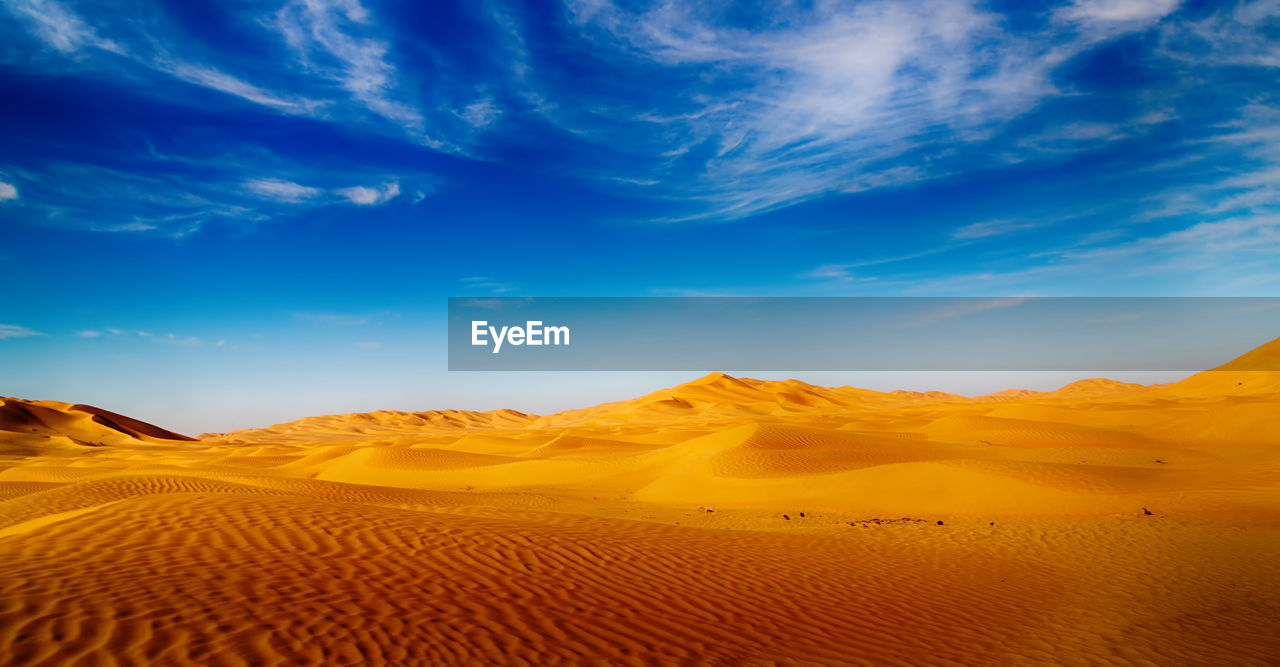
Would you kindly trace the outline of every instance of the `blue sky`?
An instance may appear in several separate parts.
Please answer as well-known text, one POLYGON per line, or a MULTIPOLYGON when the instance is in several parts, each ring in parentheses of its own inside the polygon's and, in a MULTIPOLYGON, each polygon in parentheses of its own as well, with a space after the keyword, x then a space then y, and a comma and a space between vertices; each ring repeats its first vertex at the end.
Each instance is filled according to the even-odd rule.
MULTIPOLYGON (((337 410, 511 407, 544 411, 620 398, 687 378, 665 374, 451 374, 445 371, 444 310, 447 295, 1274 296, 1280 275, 1280 2, 1214 3, 1167 0, 1096 0, 1034 5, 1020 2, 564 3, 268 2, 81 3, 51 0, 0 0, 0 119, 5 131, 0 163, 0 393, 94 403, 187 430, 222 430, 337 410)), ((979 391, 1012 378, 850 377, 807 379, 979 391)))

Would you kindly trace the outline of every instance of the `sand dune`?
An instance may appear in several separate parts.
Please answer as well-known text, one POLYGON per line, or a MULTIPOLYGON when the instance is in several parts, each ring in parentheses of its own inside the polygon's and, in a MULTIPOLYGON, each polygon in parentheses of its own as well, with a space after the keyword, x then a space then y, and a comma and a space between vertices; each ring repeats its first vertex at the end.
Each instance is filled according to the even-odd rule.
POLYGON ((379 412, 309 418, 265 428, 188 437, 91 406, 5 398, 0 405, 0 641, 0 664, 385 664, 606 662, 616 664, 1269 664, 1280 652, 1280 382, 1278 341, 1178 383, 1150 387, 1089 378, 1050 392, 1014 390, 973 398, 937 392, 889 392, 737 378, 718 373, 635 399, 543 416, 508 411, 379 412))
POLYGON ((146 423, 95 407, 54 401, 29 401, 6 397, 0 399, 0 455, 31 454, 58 451, 74 454, 81 447, 99 447, 111 444, 190 441, 194 439, 146 423))

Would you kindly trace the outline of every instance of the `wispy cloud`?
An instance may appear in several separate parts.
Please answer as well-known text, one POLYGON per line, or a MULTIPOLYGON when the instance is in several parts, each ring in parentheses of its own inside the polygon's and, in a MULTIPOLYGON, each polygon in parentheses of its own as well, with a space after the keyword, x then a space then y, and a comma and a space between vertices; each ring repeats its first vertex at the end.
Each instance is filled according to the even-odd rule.
POLYGON ((650 293, 654 295, 668 297, 707 298, 717 298, 730 297, 741 298, 756 293, 750 290, 732 289, 698 288, 668 287, 650 289, 650 293))
POLYGON ((1198 143, 1203 155, 1215 157, 1220 161, 1231 160, 1231 167, 1210 170, 1190 184, 1173 188, 1152 200, 1154 205, 1137 215, 1141 221, 1183 217, 1203 220, 1205 216, 1251 214, 1264 215, 1280 211, 1280 108, 1254 102, 1243 109, 1239 118, 1224 126, 1219 134, 1198 143))
POLYGON ((1173 11, 1179 6, 1181 0, 1077 0, 1059 10, 1057 15, 1067 20, 1091 24, 1139 23, 1146 24, 1159 20, 1173 11))
POLYGON ((308 113, 321 105, 316 101, 304 99, 288 99, 223 72, 204 66, 187 63, 172 63, 160 62, 157 69, 165 71, 186 82, 232 95, 257 104, 289 112, 308 113))
POLYGON ((393 180, 376 187, 345 186, 361 176, 357 170, 324 170, 298 165, 259 150, 252 157, 230 156, 217 160, 189 160, 169 155, 131 160, 127 168, 83 163, 46 163, 38 170, 11 170, 11 176, 21 186, 23 196, 10 202, 29 213, 28 220, 48 225, 117 233, 143 232, 182 237, 216 221, 246 225, 295 216, 305 207, 384 204, 399 195, 400 183, 393 180))
MULTIPOLYGON (((876 0, 734 6, 678 0, 642 4, 597 0, 567 0, 556 17, 498 0, 475 3, 465 49, 412 38, 424 17, 407 6, 346 0, 284 0, 268 8, 226 5, 213 12, 235 27, 236 49, 160 5, 125 17, 108 7, 54 0, 8 0, 11 49, 0 49, 0 60, 24 74, 91 79, 173 109, 187 107, 220 119, 167 142, 139 125, 94 148, 103 152, 75 163, 54 151, 4 166, 0 195, 6 210, 37 224, 114 232, 189 235, 210 224, 301 220, 325 206, 361 207, 421 201, 431 177, 404 169, 454 152, 551 174, 577 189, 583 182, 644 201, 637 218, 669 222, 740 219, 815 199, 924 184, 1024 162, 1046 165, 1145 141, 1183 141, 1180 153, 1152 163, 1176 189, 1141 214, 1152 229, 1075 240, 1026 253, 1049 269, 1084 260, 1070 253, 1109 250, 1152 234, 1276 212, 1280 197, 1270 172, 1280 161, 1274 94, 1248 81, 1280 65, 1273 32, 1278 0, 1187 8, 1175 0, 1073 0, 1048 7, 959 0, 876 0), (1125 35, 1142 37, 1125 43, 1133 71, 1166 74, 1187 83, 1149 88, 1145 78, 1089 89, 1072 62, 1125 35), (1245 81, 1218 99, 1196 101, 1195 81, 1245 81), (280 116, 292 117, 287 138, 266 149, 280 116), (343 156, 310 151, 312 137, 320 137, 343 156), (124 144, 137 134, 163 147, 124 144), (1183 169, 1211 175, 1192 183, 1183 169), (1212 120, 1194 115, 1213 106, 1212 120)), ((951 222, 936 236, 970 245, 1042 233, 1017 213, 982 222, 951 222)), ((856 255, 836 248, 802 279, 844 284, 890 273, 888 265, 870 272, 856 255)), ((497 294, 511 286, 485 278, 462 285, 497 294)), ((864 216, 857 210, 840 223, 855 226, 864 216)), ((1014 271, 975 271, 1003 278, 1014 271)))
POLYGON ((31 213, 32 221, 54 226, 106 232, 139 232, 160 231, 171 236, 184 236, 216 217, 228 219, 250 217, 254 209, 231 203, 244 197, 226 197, 229 183, 196 181, 176 174, 117 169, 90 164, 46 163, 38 173, 26 170, 18 177, 24 192, 18 206, 31 213))
POLYGON ((469 104, 456 114, 473 127, 481 128, 492 124, 503 112, 490 97, 469 104))
POLYGON ((479 308, 491 310, 518 309, 528 304, 529 298, 494 298, 476 298, 464 299, 459 302, 465 307, 472 308, 479 308))
POLYGON ((171 345, 187 347, 194 347, 202 345, 202 341, 198 338, 194 336, 180 336, 172 333, 168 333, 163 335, 148 336, 148 338, 154 342, 167 345, 171 345))
POLYGON ((1119 141, 1130 138, 1141 125, 1134 120, 1122 126, 1114 123, 1070 123, 1048 128, 1041 132, 1025 136, 1017 140, 1017 146, 1029 152, 1038 154, 1067 153, 1074 153, 1086 148, 1096 147, 1109 142, 1119 141))
MULTIPOLYGON (((443 118, 481 128, 501 113, 495 102, 466 89, 448 93, 472 96, 459 115, 422 109, 414 98, 421 87, 403 84, 406 78, 393 62, 392 45, 395 29, 380 25, 377 16, 357 0, 296 0, 262 15, 237 17, 239 22, 259 29, 240 32, 237 38, 277 54, 271 62, 246 63, 234 57, 217 57, 222 45, 202 45, 196 35, 161 8, 133 13, 124 21, 104 7, 82 6, 51 0, 9 0, 4 6, 24 23, 33 37, 80 69, 91 68, 128 85, 138 85, 138 67, 209 90, 220 92, 276 112, 350 125, 374 127, 380 122, 418 143, 446 151, 460 148, 435 136, 452 136, 452 126, 438 132, 432 129, 428 111, 440 122, 443 118)), ((166 90, 166 103, 183 103, 183 95, 166 90)), ((444 91, 434 91, 432 98, 441 98, 444 91)))
POLYGON ((858 276, 854 270, 901 263, 943 253, 951 249, 952 244, 942 244, 931 248, 926 248, 913 253, 866 259, 855 262, 823 264, 808 272, 804 273, 801 277, 805 279, 827 281, 835 285, 840 285, 858 282, 887 282, 881 277, 872 275, 866 276, 858 276))
POLYGON ((84 330, 76 332, 76 336, 84 338, 96 338, 107 336, 113 339, 140 339, 158 344, 185 347, 198 347, 203 345, 203 341, 198 337, 191 335, 181 335, 173 333, 158 334, 151 331, 141 330, 127 330, 112 327, 102 330, 84 330))
POLYGON ((931 126, 948 125, 954 130, 974 130, 994 121, 1018 115, 1051 89, 1044 66, 1003 35, 997 17, 960 2, 928 7, 892 2, 828 5, 814 13, 779 16, 776 28, 751 33, 719 24, 712 13, 684 3, 666 3, 637 14, 606 2, 570 3, 578 24, 603 46, 668 67, 700 71, 715 77, 728 94, 716 99, 697 99, 684 113, 648 118, 664 137, 677 137, 685 154, 703 156, 702 195, 719 214, 745 215, 828 192, 846 192, 911 182, 924 177, 917 167, 884 162, 920 145, 931 126), (979 43, 1010 44, 979 50, 979 43))
POLYGON ((486 291, 496 294, 502 294, 516 290, 514 286, 494 279, 486 276, 468 276, 460 279, 459 281, 467 291, 486 291))
POLYGON ((373 20, 371 13, 357 0, 307 0, 287 4, 274 15, 274 25, 300 62, 312 76, 324 78, 339 86, 371 112, 395 123, 429 144, 440 146, 441 142, 427 134, 423 116, 415 107, 399 98, 404 92, 397 89, 397 68, 388 60, 389 43, 385 40, 370 36, 373 20))
POLYGON ((1081 277, 1095 277, 1110 291, 1123 284, 1140 284, 1141 278, 1150 277, 1173 294, 1230 295, 1246 288, 1266 287, 1256 278, 1274 273, 1274 257, 1280 255, 1280 213, 1269 215, 1242 215, 1122 240, 1109 239, 1095 244, 1070 244, 1056 251, 1045 253, 1043 262, 1000 270, 985 270, 914 281, 912 290, 927 294, 957 294, 1025 290, 1040 285, 1068 285, 1066 293, 1082 293, 1081 277))
POLYGON ((116 70, 121 63, 131 63, 194 85, 225 93, 278 111, 307 115, 314 114, 324 103, 284 92, 272 92, 219 69, 212 65, 188 61, 174 55, 174 51, 182 50, 179 44, 165 43, 158 25, 150 25, 144 20, 134 20, 134 26, 146 28, 142 36, 122 34, 120 41, 102 37, 86 18, 67 5, 53 0, 13 0, 5 4, 10 11, 27 22, 33 35, 57 51, 70 57, 81 57, 87 52, 109 53, 113 58, 97 64, 105 70, 116 70))
POLYGON ((279 179, 258 179, 245 182, 245 187, 258 194, 278 201, 294 203, 313 198, 321 194, 322 190, 279 179))
MULTIPOLYGON (((639 114, 626 106, 605 110, 619 116, 647 120, 627 137, 633 143, 649 136, 673 158, 650 164, 655 173, 673 175, 677 169, 695 169, 695 178, 667 185, 705 203, 704 216, 743 216, 822 195, 897 186, 943 176, 964 168, 939 147, 981 145, 999 134, 1000 126, 1060 93, 1050 77, 1057 66, 1101 39, 1148 27, 1177 7, 1171 0, 1080 2, 1055 14, 1040 35, 1011 34, 1002 16, 969 2, 915 3, 891 1, 821 3, 810 10, 779 8, 751 31, 731 22, 716 5, 672 1, 638 9, 604 0, 568 2, 576 26, 601 49, 642 73, 655 67, 701 77, 716 94, 692 96, 682 108, 639 114), (1105 35, 1081 27, 1107 24, 1105 35)), ((1124 137, 1114 125, 1083 123, 1053 130, 1055 146, 1065 150, 1083 142, 1124 137)), ((596 104, 591 119, 602 115, 596 104)))
POLYGON ((912 328, 932 325, 945 321, 985 312, 1016 307, 1028 301, 1028 297, 1014 297, 1010 298, 974 299, 951 300, 945 301, 943 305, 926 314, 913 317, 902 324, 900 328, 912 328))
POLYGON ((820 266, 805 274, 806 278, 825 280, 831 280, 843 282, 848 282, 853 280, 854 276, 851 270, 853 266, 844 264, 826 264, 820 266))
POLYGON ((1262 67, 1280 67, 1280 51, 1274 33, 1275 16, 1280 15, 1280 0, 1255 0, 1232 3, 1221 11, 1210 13, 1194 22, 1166 30, 1164 56, 1201 63, 1262 67))
MULTIPOLYGON (((246 187, 258 194, 280 202, 297 203, 314 200, 327 192, 323 189, 278 179, 258 179, 244 183, 246 187)), ((332 189, 332 194, 350 203, 367 206, 383 204, 400 195, 400 187, 398 182, 389 182, 375 187, 355 186, 332 189)))
POLYGON ((398 183, 392 182, 375 187, 355 186, 335 190, 335 193, 353 203, 359 205, 379 205, 387 202, 396 197, 400 194, 400 187, 398 183))
POLYGON ((94 29, 77 14, 54 0, 8 0, 5 4, 10 11, 30 22, 33 33, 48 45, 59 51, 66 53, 73 52, 81 48, 92 47, 118 54, 124 54, 124 48, 108 39, 101 38, 94 29))
POLYGON ((39 332, 23 326, 6 324, 0 324, 0 340, 4 340, 14 338, 19 338, 44 335, 39 332))
POLYGON ((957 229, 953 234, 953 238, 963 240, 978 239, 999 236, 1036 228, 1042 225, 1042 222, 1031 220, 993 220, 976 222, 957 229))
POLYGON ((368 324, 373 321, 373 317, 369 315, 356 315, 333 313, 293 313, 293 318, 303 321, 330 326, 359 326, 368 324))

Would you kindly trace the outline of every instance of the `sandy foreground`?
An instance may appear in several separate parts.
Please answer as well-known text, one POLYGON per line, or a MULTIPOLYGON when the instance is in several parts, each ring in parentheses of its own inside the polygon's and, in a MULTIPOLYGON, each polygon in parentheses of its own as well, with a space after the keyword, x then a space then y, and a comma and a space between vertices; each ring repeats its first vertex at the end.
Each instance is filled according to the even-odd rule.
POLYGON ((1178 384, 1145 387, 1094 378, 1046 394, 1014 390, 977 398, 738 379, 720 373, 632 400, 546 416, 512 412, 387 412, 317 417, 263 429, 185 437, 90 406, 4 398, 0 414, 0 664, 362 664, 476 663, 749 664, 1274 664, 1280 654, 1280 372, 1252 370, 1280 367, 1280 340, 1178 384))

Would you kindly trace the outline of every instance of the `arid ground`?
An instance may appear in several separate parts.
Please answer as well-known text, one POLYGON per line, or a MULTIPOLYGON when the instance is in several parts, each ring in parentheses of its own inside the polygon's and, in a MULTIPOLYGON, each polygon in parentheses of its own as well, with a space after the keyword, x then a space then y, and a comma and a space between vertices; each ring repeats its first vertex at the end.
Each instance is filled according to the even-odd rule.
POLYGON ((1280 654, 1280 371, 1278 341, 1219 368, 1170 385, 1148 387, 1090 378, 1044 394, 1017 390, 976 398, 740 379, 718 374, 632 400, 545 416, 506 411, 383 412, 317 417, 267 428, 187 437, 89 406, 4 398, 0 415, 0 664, 357 664, 606 662, 613 664, 1273 664, 1280 654))

